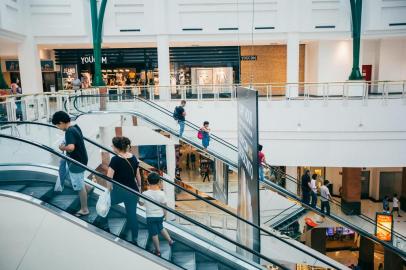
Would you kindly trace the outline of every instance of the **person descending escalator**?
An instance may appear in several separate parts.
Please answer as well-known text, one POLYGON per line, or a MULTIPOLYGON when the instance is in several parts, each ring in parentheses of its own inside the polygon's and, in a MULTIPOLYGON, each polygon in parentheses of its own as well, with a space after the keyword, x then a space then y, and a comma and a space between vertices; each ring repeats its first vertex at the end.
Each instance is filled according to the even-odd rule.
POLYGON ((263 152, 262 151, 263 147, 262 145, 258 145, 258 159, 259 173, 259 177, 260 181, 264 182, 264 166, 266 163, 265 156, 263 152))
POLYGON ((317 203, 317 174, 313 174, 312 177, 310 184, 311 190, 310 188, 311 200, 310 204, 312 207, 316 207, 317 203))
POLYGON ((311 181, 310 176, 310 171, 308 170, 307 169, 301 179, 302 198, 303 203, 308 204, 310 203, 310 191, 311 193, 310 184, 311 181))
MULTIPOLYGON (((52 123, 65 132, 65 143, 60 145, 59 149, 66 152, 69 157, 86 166, 88 162, 88 157, 84 141, 82 132, 78 125, 72 125, 70 117, 65 111, 57 111, 52 118, 52 123)), ((89 214, 87 198, 87 192, 84 179, 84 169, 70 162, 62 162, 61 165, 66 166, 67 176, 71 181, 73 190, 77 191, 79 194, 81 208, 76 214, 77 217, 85 216, 89 214)))
POLYGON ((199 138, 201 137, 202 141, 202 145, 206 151, 209 145, 210 139, 210 133, 211 131, 209 127, 209 123, 208 121, 204 121, 203 126, 200 128, 199 133, 201 133, 201 136, 199 134, 199 138))
POLYGON ((175 109, 173 113, 173 118, 178 122, 179 126, 179 137, 182 137, 184 132, 185 124, 185 119, 186 113, 184 108, 186 105, 186 101, 184 100, 182 100, 180 106, 175 107, 175 109))
MULTIPOLYGON (((131 142, 127 137, 115 137, 112 139, 113 147, 113 151, 118 155, 112 157, 108 168, 107 175, 108 177, 113 179, 123 185, 130 188, 135 191, 140 192, 141 182, 141 177, 139 169, 139 160, 130 152, 131 142)), ((127 221, 131 230, 132 238, 132 243, 137 244, 138 232, 137 205, 139 198, 136 194, 129 191, 118 185, 112 185, 111 183, 107 183, 107 187, 111 192, 111 205, 114 205, 124 203, 127 221)), ((107 218, 101 218, 101 227, 110 232, 108 224, 107 218)))

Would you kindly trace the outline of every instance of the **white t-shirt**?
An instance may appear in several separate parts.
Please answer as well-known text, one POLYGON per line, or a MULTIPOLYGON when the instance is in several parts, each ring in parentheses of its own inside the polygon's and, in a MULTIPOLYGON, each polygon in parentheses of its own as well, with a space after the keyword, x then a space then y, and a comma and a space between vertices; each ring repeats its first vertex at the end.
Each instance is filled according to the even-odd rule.
POLYGON ((328 190, 327 186, 323 185, 320 188, 320 195, 321 201, 328 201, 328 200, 330 197, 329 188, 328 190))
POLYGON ((399 201, 396 196, 395 198, 394 196, 393 201, 393 207, 399 207, 399 201))
POLYGON ((310 183, 312 191, 316 193, 317 193, 316 179, 315 181, 315 179, 311 179, 311 183, 310 183))
MULTIPOLYGON (((142 198, 141 197, 140 201, 142 204, 143 202, 146 209, 146 216, 149 217, 162 217, 164 216, 164 212, 162 207, 156 205, 142 198)), ((162 204, 166 204, 166 193, 160 190, 148 190, 142 193, 142 194, 152 199, 157 202, 162 204)))

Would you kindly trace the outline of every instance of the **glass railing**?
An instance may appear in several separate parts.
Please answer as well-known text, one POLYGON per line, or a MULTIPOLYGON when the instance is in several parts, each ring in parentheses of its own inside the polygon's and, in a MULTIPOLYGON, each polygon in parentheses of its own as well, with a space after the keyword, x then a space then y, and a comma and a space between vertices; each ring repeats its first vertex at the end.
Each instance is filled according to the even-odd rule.
MULTIPOLYGON (((150 101, 143 100, 135 96, 125 97, 130 98, 132 106, 134 106, 134 110, 119 110, 120 104, 123 97, 112 96, 116 98, 114 102, 108 101, 109 96, 100 97, 100 100, 105 99, 104 106, 98 105, 106 112, 111 112, 134 113, 144 119, 148 119, 153 124, 161 121, 158 119, 165 119, 164 124, 159 124, 161 128, 173 134, 177 134, 176 123, 172 118, 172 112, 150 101)), ((381 241, 375 237, 375 221, 364 215, 355 215, 347 214, 352 211, 343 207, 340 202, 334 199, 330 203, 330 217, 340 223, 351 229, 369 236, 386 246, 394 246, 398 252, 406 249, 406 237, 394 231, 394 241, 391 243, 381 241)), ((282 172, 275 167, 268 166, 273 173, 267 177, 268 182, 264 183, 266 186, 272 183, 282 187, 278 192, 295 200, 301 204, 301 192, 296 179, 282 172)), ((221 159, 235 168, 237 167, 237 151, 236 147, 216 136, 213 136, 213 144, 208 149, 209 154, 221 159)), ((188 135, 184 141, 198 147, 199 145, 196 136, 199 127, 191 123, 187 122, 188 135)), ((92 108, 81 106, 79 100, 87 97, 76 97, 75 108, 84 113, 92 111, 92 108)), ((310 210, 315 212, 321 214, 319 205, 315 207, 305 206, 310 210)))
MULTIPOLYGON (((176 202, 176 208, 174 199, 167 203, 180 213, 184 214, 196 221, 233 239, 237 239, 237 229, 238 223, 242 224, 252 231, 256 230, 262 234, 261 243, 262 253, 274 258, 275 256, 269 248, 276 245, 297 254, 298 262, 321 266, 324 262, 327 266, 330 262, 322 258, 317 258, 312 251, 297 243, 292 243, 269 230, 253 224, 238 217, 235 213, 234 209, 229 208, 216 201, 209 200, 182 186, 177 185, 169 179, 162 177, 164 190, 178 189, 187 194, 194 199, 186 203, 176 202), (195 210, 200 208, 202 211, 195 210)), ((54 143, 64 134, 59 130, 45 124, 31 123, 21 123, 20 121, 18 125, 14 124, 10 125, 9 132, 13 132, 13 136, 23 138, 31 137, 34 134, 43 134, 34 137, 47 146, 51 148, 57 149, 58 143, 54 143), (12 125, 15 128, 11 129, 12 125), (46 132, 47 136, 44 136, 46 132)), ((114 153, 109 149, 100 145, 86 137, 85 142, 89 157, 89 166, 96 169, 99 173, 105 173, 108 165, 108 160, 114 153)), ((146 176, 150 171, 147 164, 141 164, 143 174, 141 175, 146 176)), ((175 220, 181 224, 186 225, 190 223, 178 218, 174 216, 175 220)), ((99 179, 101 184, 105 185, 104 179, 99 179)), ((145 176, 143 182, 143 187, 146 186, 145 176)), ((45 164, 48 161, 44 160, 45 164)), ((283 259, 283 256, 279 259, 283 259)))

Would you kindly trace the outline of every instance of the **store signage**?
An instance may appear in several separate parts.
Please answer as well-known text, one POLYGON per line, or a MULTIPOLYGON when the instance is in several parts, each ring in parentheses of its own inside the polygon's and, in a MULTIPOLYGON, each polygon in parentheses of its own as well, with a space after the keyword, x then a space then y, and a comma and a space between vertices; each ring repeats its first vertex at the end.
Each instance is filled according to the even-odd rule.
POLYGON ((54 71, 54 64, 52 60, 41 60, 41 71, 54 71))
POLYGON ((376 216, 376 220, 375 233, 378 239, 379 239, 383 241, 392 242, 393 221, 393 217, 391 214, 385 213, 377 213, 376 216))
POLYGON ((62 77, 65 78, 75 78, 77 73, 77 69, 76 65, 62 65, 62 70, 61 68, 62 73, 62 77))
MULTIPOLYGON (((81 63, 84 64, 94 63, 95 61, 95 59, 93 55, 89 56, 82 56, 81 59, 81 63)), ((103 64, 107 64, 107 58, 106 56, 102 56, 101 59, 101 63, 103 64)))
POLYGON ((13 72, 19 72, 19 61, 17 60, 12 60, 8 61, 5 61, 6 69, 6 71, 13 72))
MULTIPOLYGON (((237 87, 237 97, 238 137, 238 204, 237 211, 239 216, 259 226, 260 225, 259 206, 259 187, 258 174, 259 170, 258 163, 258 98, 257 91, 241 87, 237 87)), ((256 251, 260 252, 260 234, 259 230, 239 220, 237 226, 237 241, 242 244, 256 251)), ((239 250, 240 253, 245 255, 244 250, 239 250)), ((259 258, 253 258, 254 260, 259 261, 259 258)))
POLYGON ((255 55, 248 55, 246 56, 240 56, 241 61, 255 61, 257 60, 257 56, 255 55))

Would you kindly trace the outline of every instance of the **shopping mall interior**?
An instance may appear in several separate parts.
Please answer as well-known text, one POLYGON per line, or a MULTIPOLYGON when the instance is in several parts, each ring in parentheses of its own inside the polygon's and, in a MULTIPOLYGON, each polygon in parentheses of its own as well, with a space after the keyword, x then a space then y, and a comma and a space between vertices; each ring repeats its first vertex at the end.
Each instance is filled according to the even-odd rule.
POLYGON ((27 269, 151 269, 226 270, 243 269, 316 270, 330 269, 406 270, 406 67, 406 0, 400 0, 271 0, 0 0, 0 217, 0 270, 27 269))

